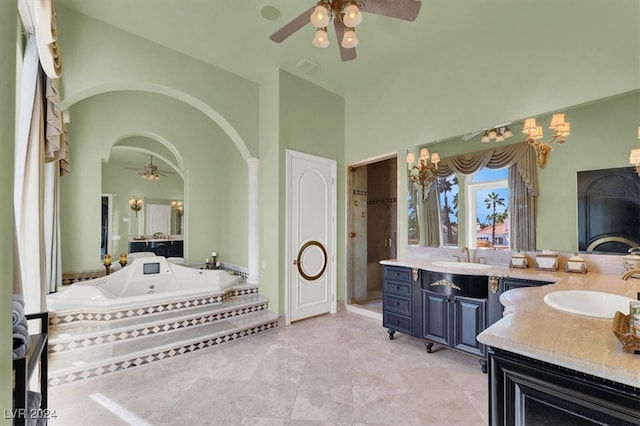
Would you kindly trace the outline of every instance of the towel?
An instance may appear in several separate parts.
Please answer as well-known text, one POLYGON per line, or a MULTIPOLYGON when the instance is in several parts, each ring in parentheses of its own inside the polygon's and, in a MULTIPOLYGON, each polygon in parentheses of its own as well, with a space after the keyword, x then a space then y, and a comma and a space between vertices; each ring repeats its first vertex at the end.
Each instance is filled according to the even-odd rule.
POLYGON ((26 412, 25 425, 31 425, 35 426, 39 424, 46 424, 46 419, 43 419, 42 413, 41 406, 42 397, 40 393, 33 391, 27 391, 26 412), (41 422, 44 420, 44 423, 41 422))
POLYGON ((12 320, 12 325, 15 326, 21 322, 24 317, 24 300, 21 295, 14 294, 13 297, 12 320))
POLYGON ((15 359, 24 357, 26 354, 30 343, 30 339, 27 322, 25 317, 25 319, 13 327, 13 358, 15 359))

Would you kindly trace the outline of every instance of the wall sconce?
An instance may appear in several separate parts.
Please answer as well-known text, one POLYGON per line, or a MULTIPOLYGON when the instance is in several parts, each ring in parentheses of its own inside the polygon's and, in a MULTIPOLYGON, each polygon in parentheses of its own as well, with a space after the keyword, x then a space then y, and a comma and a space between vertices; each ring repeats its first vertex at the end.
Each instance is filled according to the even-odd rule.
POLYGON ((132 210, 136 212, 136 216, 137 218, 137 214, 141 209, 143 204, 143 200, 141 199, 137 199, 131 198, 129 201, 129 205, 131 209, 132 210))
POLYGON ((182 216, 184 213, 184 209, 183 202, 181 201, 173 201, 172 200, 171 205, 175 212, 177 216, 182 216))
MULTIPOLYGON (((631 150, 630 155, 630 159, 629 157, 630 164, 635 165, 636 171, 639 177, 640 175, 640 148, 636 148, 631 150)), ((640 125, 638 128, 638 133, 637 138, 640 139, 640 125)))
POLYGON ((420 185, 423 189, 423 190, 435 180, 438 174, 436 174, 440 158, 438 153, 433 153, 430 155, 427 148, 422 148, 420 151, 420 155, 418 164, 415 164, 415 155, 412 151, 407 153, 407 161, 409 169, 409 178, 412 182, 420 185))
POLYGON ((563 144, 565 137, 570 135, 570 123, 565 120, 565 113, 559 113, 553 115, 551 123, 549 128, 553 130, 551 142, 547 143, 537 140, 543 138, 542 126, 537 126, 535 117, 526 119, 523 129, 523 133, 527 134, 527 142, 535 149, 537 156, 537 163, 540 168, 545 168, 549 154, 553 148, 551 145, 552 143, 563 144))

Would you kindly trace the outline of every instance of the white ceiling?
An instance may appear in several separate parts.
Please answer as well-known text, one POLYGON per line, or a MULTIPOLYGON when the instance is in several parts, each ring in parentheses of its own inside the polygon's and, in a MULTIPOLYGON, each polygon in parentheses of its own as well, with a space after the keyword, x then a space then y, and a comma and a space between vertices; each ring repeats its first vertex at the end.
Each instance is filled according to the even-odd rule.
POLYGON ((287 70, 331 91, 345 96, 368 86, 407 67, 421 67, 426 75, 430 73, 454 75, 463 68, 477 68, 477 84, 481 84, 494 68, 543 64, 549 69, 566 58, 564 66, 573 66, 579 73, 580 61, 587 55, 605 55, 597 41, 604 36, 621 39, 611 48, 632 50, 627 54, 638 56, 638 41, 628 41, 629 25, 620 22, 620 14, 638 13, 638 0, 619 0, 612 2, 605 0, 423 0, 421 11, 415 23, 365 13, 363 23, 356 29, 361 43, 357 48, 358 58, 350 62, 341 62, 333 29, 329 28, 331 44, 327 49, 317 49, 310 43, 315 29, 309 24, 279 45, 268 39, 271 34, 314 4, 316 0, 56 0, 56 6, 69 8, 229 71, 259 83, 276 68, 287 70), (301 60, 311 60, 320 67, 314 75, 307 75, 295 68, 301 60), (261 16, 263 6, 276 6, 281 12, 281 18, 270 22, 261 16))

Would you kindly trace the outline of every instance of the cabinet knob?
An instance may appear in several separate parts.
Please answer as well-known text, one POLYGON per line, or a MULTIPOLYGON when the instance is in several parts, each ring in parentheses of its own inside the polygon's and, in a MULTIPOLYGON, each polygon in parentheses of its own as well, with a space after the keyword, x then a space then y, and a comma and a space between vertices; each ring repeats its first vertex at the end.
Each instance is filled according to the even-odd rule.
POLYGON ((399 325, 399 320, 396 320, 395 323, 397 325, 399 325))
POLYGON ((401 288, 398 286, 396 286, 396 290, 399 290, 401 288))
POLYGON ((396 302, 396 306, 399 306, 401 304, 398 302, 396 302))

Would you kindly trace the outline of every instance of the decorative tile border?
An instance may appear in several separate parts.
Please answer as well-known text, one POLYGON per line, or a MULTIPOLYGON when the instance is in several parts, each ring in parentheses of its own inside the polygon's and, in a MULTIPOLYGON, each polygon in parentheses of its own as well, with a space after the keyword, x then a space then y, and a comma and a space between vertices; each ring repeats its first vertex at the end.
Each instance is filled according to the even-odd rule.
POLYGON ((142 336, 146 336, 185 328, 192 326, 209 323, 219 320, 268 309, 268 303, 264 302, 255 305, 238 308, 216 313, 210 313, 176 321, 139 327, 134 329, 122 330, 113 333, 109 333, 87 338, 82 338, 65 342, 49 344, 49 353, 60 353, 76 349, 80 349, 98 345, 112 343, 142 336))
POLYGON ((190 299, 168 302, 152 305, 129 308, 122 310, 103 312, 87 312, 84 310, 77 311, 73 310, 68 311, 50 312, 49 317, 49 325, 53 326, 72 323, 78 321, 106 321, 152 314, 162 312, 212 304, 220 303, 231 297, 245 295, 254 294, 258 292, 258 287, 242 287, 240 288, 233 288, 222 294, 212 295, 190 299))
POLYGON ((128 369, 164 359, 170 358, 232 341, 247 336, 278 327, 278 319, 263 324, 254 326, 244 330, 235 331, 222 336, 166 350, 156 352, 146 355, 132 358, 122 361, 115 362, 64 375, 52 377, 48 379, 48 385, 52 387, 71 383, 88 378, 101 376, 107 374, 128 369))

